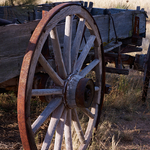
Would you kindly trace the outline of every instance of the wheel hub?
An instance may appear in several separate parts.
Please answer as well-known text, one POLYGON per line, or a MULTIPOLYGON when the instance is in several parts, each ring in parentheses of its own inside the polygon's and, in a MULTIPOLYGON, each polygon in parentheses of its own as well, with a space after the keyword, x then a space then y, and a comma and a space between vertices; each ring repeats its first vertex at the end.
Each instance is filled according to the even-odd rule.
POLYGON ((65 89, 65 97, 64 95, 65 101, 66 103, 69 108, 82 107, 86 107, 86 108, 90 107, 91 104, 93 100, 94 96, 94 91, 95 93, 94 86, 94 81, 93 83, 92 79, 82 78, 82 77, 78 75, 74 75, 71 79, 67 80, 65 86, 66 84, 65 89))

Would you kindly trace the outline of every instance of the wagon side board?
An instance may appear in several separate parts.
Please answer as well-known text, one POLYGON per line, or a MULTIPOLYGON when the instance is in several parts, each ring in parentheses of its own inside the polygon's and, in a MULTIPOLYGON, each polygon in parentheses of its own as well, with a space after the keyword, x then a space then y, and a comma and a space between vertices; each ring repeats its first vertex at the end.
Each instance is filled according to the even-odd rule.
MULTIPOLYGON (((31 35, 39 21, 40 20, 36 20, 25 24, 16 25, 12 25, 1 27, 0 28, 0 83, 1 83, 15 77, 19 75, 23 57, 25 53, 31 35)), ((141 34, 145 34, 146 26, 146 18, 144 12, 140 11, 123 11, 116 14, 112 14, 112 18, 113 17, 118 39, 125 39, 131 37, 132 37, 133 28, 134 20, 134 16, 137 15, 140 19, 139 33, 141 34)), ((113 40, 115 40, 115 35, 113 27, 112 22, 108 15, 96 15, 92 17, 94 17, 100 31, 101 36, 102 38, 103 44, 107 43, 113 40)), ((64 24, 62 23, 57 26, 61 46, 63 46, 63 42, 64 32, 63 28, 64 24)), ((73 37, 75 36, 77 23, 74 21, 73 33, 73 37)), ((84 38, 89 37, 89 31, 85 31, 84 36, 86 37, 84 38)), ((83 39, 83 43, 81 45, 81 50, 83 45, 85 44, 83 39)))
MULTIPOLYGON (((146 18, 144 13, 139 11, 124 11, 114 14, 112 14, 112 16, 114 20, 115 27, 118 39, 123 39, 127 38, 132 37, 134 22, 134 17, 135 15, 139 17, 140 21, 139 26, 139 34, 145 34, 146 24, 146 18)), ((94 17, 96 22, 99 28, 103 43, 107 43, 113 40, 115 40, 115 33, 113 28, 112 19, 110 19, 108 15, 97 15, 95 16, 94 17)))
POLYGON ((24 55, 31 35, 39 21, 39 20, 31 22, 25 24, 15 25, 11 25, 2 27, 1 25, 0 30, 0 83, 1 83, 19 75, 20 74, 20 70, 23 58, 24 55))

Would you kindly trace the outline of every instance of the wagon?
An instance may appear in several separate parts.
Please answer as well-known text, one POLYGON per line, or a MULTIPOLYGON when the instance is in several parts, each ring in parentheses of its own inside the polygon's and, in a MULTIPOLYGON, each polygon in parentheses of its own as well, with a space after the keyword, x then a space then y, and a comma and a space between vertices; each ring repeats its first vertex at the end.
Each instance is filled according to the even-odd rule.
MULTIPOLYGON (((49 124, 46 132, 44 136, 43 143, 40 149, 49 149, 51 143, 54 141, 54 149, 61 149, 62 141, 65 140, 65 148, 69 150, 74 149, 74 140, 72 136, 73 128, 77 136, 78 142, 77 149, 86 149, 90 143, 93 131, 97 126, 99 122, 103 103, 103 98, 104 94, 109 92, 109 86, 105 85, 105 72, 128 75, 130 69, 124 69, 127 65, 131 68, 141 71, 145 71, 143 99, 145 101, 148 86, 149 76, 149 50, 147 55, 140 55, 132 56, 127 53, 134 52, 141 52, 142 38, 146 37, 146 12, 138 6, 137 10, 109 9, 92 8, 92 2, 87 8, 87 3, 82 2, 62 3, 58 5, 50 4, 41 5, 36 7, 25 15, 17 16, 16 22, 20 23, 26 20, 26 23, 18 24, 13 24, 12 20, 1 19, 1 24, 6 26, 0 26, 0 92, 4 92, 8 90, 18 91, 18 100, 17 104, 18 120, 20 135, 24 149, 39 149, 39 145, 35 143, 36 134, 40 129, 48 118, 50 118, 49 124), (30 101, 32 97, 38 97, 46 106, 39 116, 33 121, 30 109, 30 101), (80 115, 85 115, 87 118, 87 124, 82 128, 80 120, 80 115), (107 63, 114 63, 116 67, 108 67, 107 63)), ((0 8, 1 16, 4 12, 5 8, 0 8)), ((10 8, 11 11, 15 8, 10 8)))

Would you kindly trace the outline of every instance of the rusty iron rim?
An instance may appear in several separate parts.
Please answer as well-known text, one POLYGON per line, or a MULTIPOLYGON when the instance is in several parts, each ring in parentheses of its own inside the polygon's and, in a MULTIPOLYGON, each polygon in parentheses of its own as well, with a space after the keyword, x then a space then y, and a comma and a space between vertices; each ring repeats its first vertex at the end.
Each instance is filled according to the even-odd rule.
MULTIPOLYGON (((33 51, 37 45, 36 44, 38 43, 41 33, 44 32, 44 29, 47 24, 52 17, 56 15, 55 14, 65 7, 69 6, 70 5, 78 5, 76 4, 68 3, 64 3, 57 6, 50 10, 46 16, 48 15, 50 17, 43 17, 43 18, 38 25, 35 30, 28 45, 28 49, 26 50, 26 54, 23 60, 22 66, 21 69, 19 85, 18 90, 17 110, 18 112, 18 122, 20 134, 22 142, 24 149, 31 149, 30 144, 31 146, 31 143, 28 138, 29 135, 28 134, 26 122, 30 117, 31 116, 26 116, 26 107, 25 109, 26 101, 26 90, 24 90, 27 86, 26 82, 28 78, 28 71, 26 70, 29 70, 31 61, 32 61, 32 56, 34 55, 34 51, 33 51), (22 107, 23 106, 25 107, 22 107)), ((99 106, 99 111, 97 119, 98 117, 99 119, 100 112, 102 108, 104 92, 105 82, 105 71, 104 60, 103 58, 102 61, 102 85, 101 102, 99 106)), ((102 44, 101 45, 101 49, 102 56, 104 59, 104 56, 102 44)), ((96 22, 95 24, 97 28, 98 29, 96 22)), ((88 10, 87 13, 89 13, 88 10)), ((92 15, 91 17, 93 18, 92 15)), ((99 30, 97 30, 98 31, 99 33, 99 30)), ((100 36, 100 33, 99 34, 100 36)), ((98 120, 97 121, 98 123, 98 120)))

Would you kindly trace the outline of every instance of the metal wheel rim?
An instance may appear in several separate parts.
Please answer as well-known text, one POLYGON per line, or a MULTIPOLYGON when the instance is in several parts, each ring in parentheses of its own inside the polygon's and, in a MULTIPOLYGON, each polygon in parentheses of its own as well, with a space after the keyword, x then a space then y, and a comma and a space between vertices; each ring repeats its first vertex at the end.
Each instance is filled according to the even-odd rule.
MULTIPOLYGON (((47 36, 51 29, 53 29, 59 20, 55 23, 47 30, 45 32, 45 28, 49 25, 47 24, 61 11, 70 7, 77 7, 81 9, 82 10, 82 14, 81 15, 79 9, 74 11, 76 12, 75 13, 79 12, 78 13, 80 17, 86 18, 85 14, 83 13, 86 13, 86 15, 90 16, 92 22, 87 22, 86 26, 90 28, 93 27, 96 29, 97 33, 95 31, 96 38, 95 47, 100 50, 99 51, 101 54, 101 64, 99 65, 100 77, 99 85, 101 86, 97 95, 97 99, 99 99, 103 96, 101 92, 104 88, 103 79, 104 81, 104 73, 103 52, 102 48, 101 39, 99 35, 98 29, 92 17, 91 16, 85 9, 78 5, 72 4, 61 4, 48 12, 48 13, 40 22, 34 32, 30 40, 27 50, 27 52, 24 58, 21 71, 19 84, 18 95, 18 119, 20 134, 24 149, 36 149, 36 146, 34 140, 34 136, 31 128, 30 117, 30 110, 29 105, 30 107, 31 89, 34 75, 34 71, 36 67, 36 64, 40 55, 42 47, 42 43, 41 45, 39 44, 41 41, 45 41, 47 36)), ((102 100, 97 103, 99 104, 95 104, 96 111, 95 113, 95 117, 91 124, 89 123, 90 128, 92 131, 96 123, 98 116, 99 107, 102 106, 102 100)), ((78 149, 86 149, 90 141, 92 132, 91 133, 87 135, 86 144, 81 144, 80 148, 78 149)), ((68 15, 71 15, 75 12, 71 12, 73 13, 68 15)), ((86 137, 86 132, 85 135, 86 137)))

